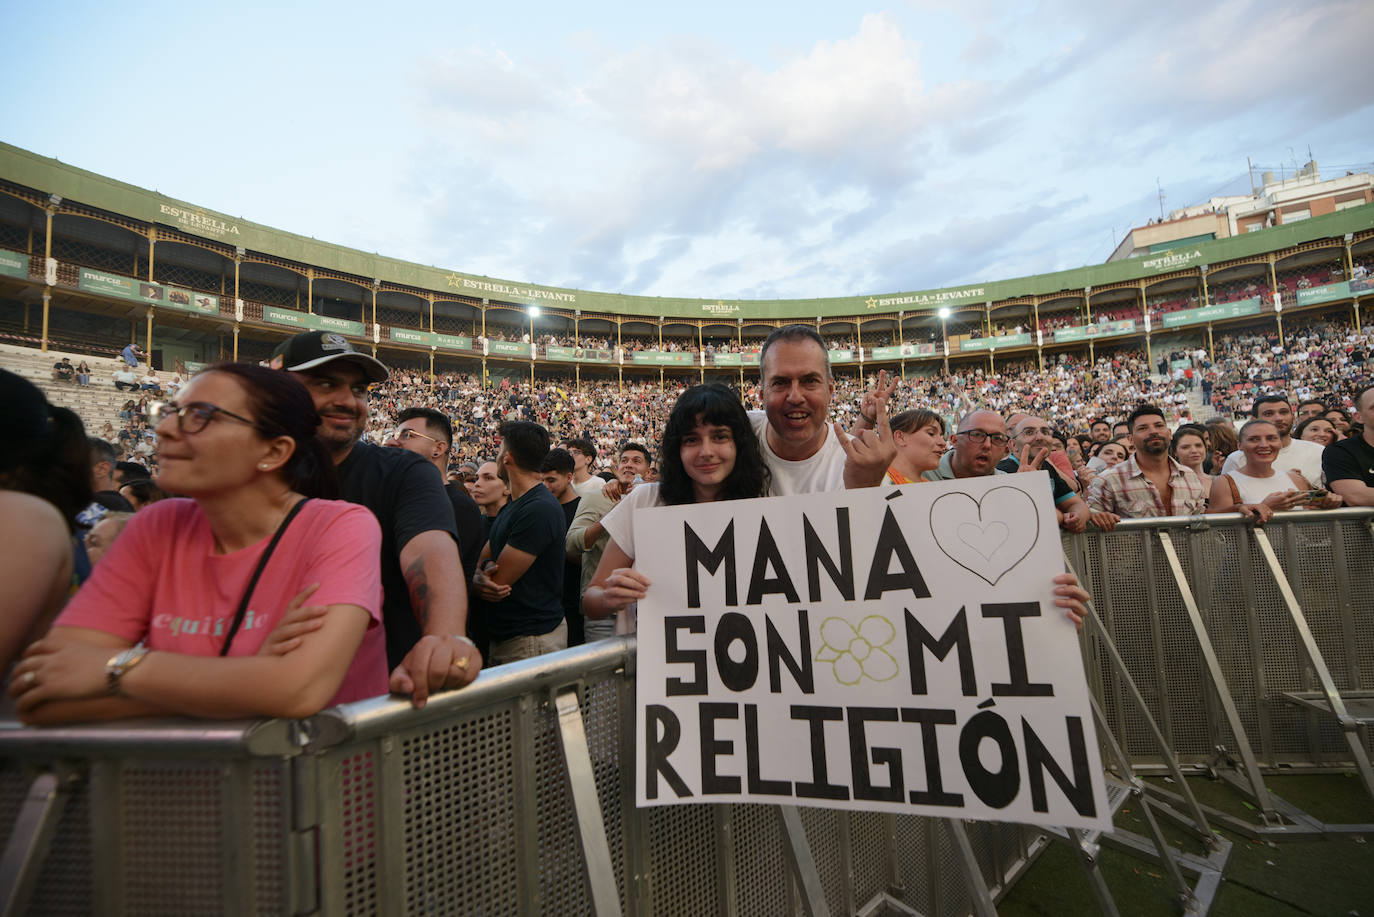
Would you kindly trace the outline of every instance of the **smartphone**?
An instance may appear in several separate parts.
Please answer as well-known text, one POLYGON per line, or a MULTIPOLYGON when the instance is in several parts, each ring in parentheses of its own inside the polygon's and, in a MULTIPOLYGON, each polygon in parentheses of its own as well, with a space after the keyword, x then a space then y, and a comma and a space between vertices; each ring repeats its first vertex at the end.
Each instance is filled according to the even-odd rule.
POLYGON ((1319 502, 1325 499, 1328 495, 1328 491, 1324 489, 1314 489, 1312 490, 1306 491, 1307 502, 1319 502))

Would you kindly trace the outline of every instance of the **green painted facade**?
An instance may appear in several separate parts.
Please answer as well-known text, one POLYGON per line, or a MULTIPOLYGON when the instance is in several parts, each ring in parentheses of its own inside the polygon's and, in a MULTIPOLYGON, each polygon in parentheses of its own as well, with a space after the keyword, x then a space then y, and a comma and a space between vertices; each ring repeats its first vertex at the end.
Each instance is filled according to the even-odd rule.
POLYGON ((89 268, 81 268, 78 277, 78 288, 88 292, 142 303, 152 306, 167 308, 207 315, 219 315, 219 298, 211 295, 115 275, 89 268))
POLYGON ((27 278, 29 273, 29 256, 24 254, 0 249, 0 275, 23 278, 27 278))
POLYGON ((493 302, 646 317, 713 319, 732 325, 736 319, 813 321, 817 318, 921 312, 945 306, 958 309, 1025 296, 1042 295, 1149 278, 1171 272, 1286 249, 1300 243, 1374 229, 1374 205, 1366 205, 1288 225, 1144 257, 1025 277, 974 283, 954 288, 809 299, 731 301, 622 295, 540 285, 421 265, 280 231, 225 213, 209 210, 0 143, 0 178, 46 194, 57 193, 65 199, 211 240, 299 263, 352 275, 368 285, 373 278, 429 291, 439 298, 486 298, 493 302))
POLYGON ((1243 300, 1211 305, 1201 308, 1165 313, 1161 319, 1161 324, 1165 329, 1212 321, 1259 314, 1261 310, 1260 298, 1251 298, 1243 300))

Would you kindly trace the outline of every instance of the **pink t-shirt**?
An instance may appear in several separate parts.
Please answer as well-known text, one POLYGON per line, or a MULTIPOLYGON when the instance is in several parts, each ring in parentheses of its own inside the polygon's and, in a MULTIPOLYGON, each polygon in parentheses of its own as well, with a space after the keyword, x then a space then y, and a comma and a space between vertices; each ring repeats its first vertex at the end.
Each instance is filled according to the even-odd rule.
MULTIPOLYGON (((55 625, 101 630, 134 643, 145 639, 150 649, 207 657, 217 656, 253 571, 272 537, 230 554, 216 554, 210 525, 196 503, 188 499, 169 499, 149 505, 135 515, 58 618, 55 625)), ((331 706, 387 693, 385 634, 381 626, 380 529, 375 517, 363 507, 340 501, 312 499, 302 507, 272 554, 256 586, 229 656, 253 656, 282 617, 291 598, 314 581, 322 585, 308 600, 313 605, 352 604, 366 609, 370 618, 364 637, 331 706)))

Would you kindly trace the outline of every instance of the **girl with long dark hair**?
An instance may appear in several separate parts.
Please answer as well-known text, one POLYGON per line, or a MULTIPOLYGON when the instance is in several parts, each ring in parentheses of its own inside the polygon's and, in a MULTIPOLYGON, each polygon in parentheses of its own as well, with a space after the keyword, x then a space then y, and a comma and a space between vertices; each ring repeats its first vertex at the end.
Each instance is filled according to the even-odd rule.
MULTIPOLYGON (((648 579, 633 569, 633 530, 635 510, 642 507, 708 502, 766 496, 770 477, 747 414, 736 391, 718 382, 689 387, 677 400, 666 423, 660 452, 661 470, 660 482, 639 485, 601 520, 610 537, 595 574, 582 599, 583 614, 596 620, 624 610, 646 594, 648 579)), ((631 625, 617 631, 633 630, 631 625)))

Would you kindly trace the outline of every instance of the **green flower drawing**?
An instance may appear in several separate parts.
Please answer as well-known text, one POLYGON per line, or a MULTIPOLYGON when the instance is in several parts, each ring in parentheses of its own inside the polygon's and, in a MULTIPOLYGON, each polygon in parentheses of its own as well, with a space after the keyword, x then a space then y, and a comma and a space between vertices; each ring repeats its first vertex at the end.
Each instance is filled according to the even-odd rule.
POLYGON ((856 685, 865 677, 877 682, 889 681, 898 674, 898 663, 884 647, 895 638, 895 630, 891 622, 882 616, 872 615, 860 620, 857 631, 846 619, 835 617, 827 618, 821 623, 820 631, 822 646, 814 658, 816 662, 831 663, 836 681, 845 685, 856 685))

